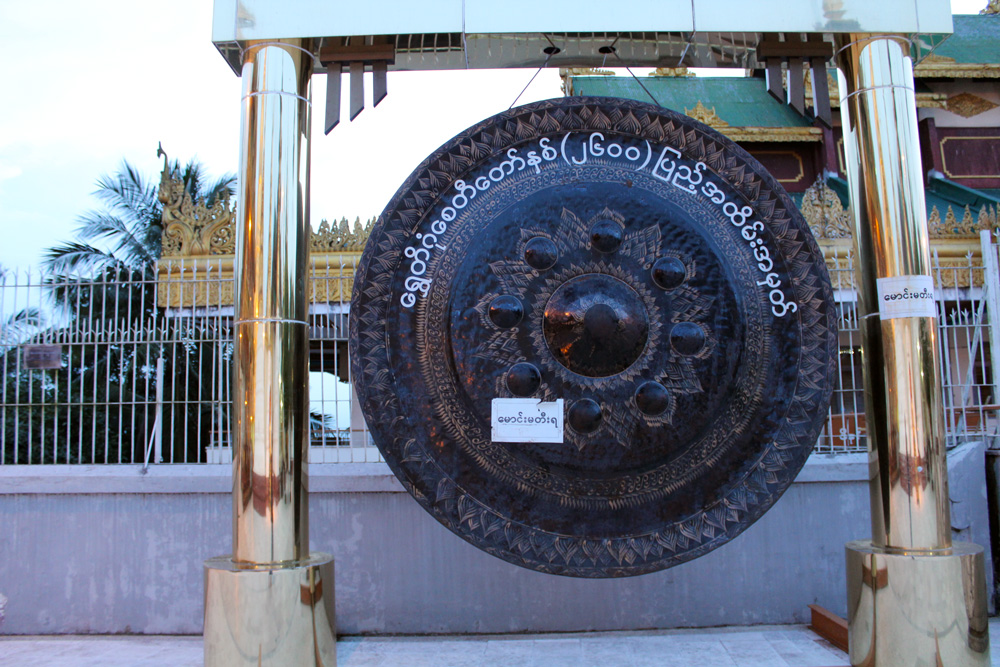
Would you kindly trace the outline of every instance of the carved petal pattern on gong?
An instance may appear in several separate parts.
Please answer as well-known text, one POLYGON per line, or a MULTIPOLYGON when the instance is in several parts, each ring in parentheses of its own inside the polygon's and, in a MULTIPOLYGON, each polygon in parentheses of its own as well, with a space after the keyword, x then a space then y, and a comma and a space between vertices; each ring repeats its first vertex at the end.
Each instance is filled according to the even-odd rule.
POLYGON ((543 572, 584 577, 628 576, 659 570, 699 556, 729 541, 760 517, 792 482, 818 437, 830 398, 837 348, 836 313, 822 255, 799 213, 776 181, 742 149, 706 126, 669 110, 620 99, 572 97, 527 105, 499 114, 454 137, 420 165, 398 191, 374 227, 359 266, 351 309, 351 364, 360 403, 376 443, 393 471, 424 509, 457 534, 496 557, 543 572), (559 400, 565 408, 562 442, 494 442, 490 431, 493 399, 559 400))

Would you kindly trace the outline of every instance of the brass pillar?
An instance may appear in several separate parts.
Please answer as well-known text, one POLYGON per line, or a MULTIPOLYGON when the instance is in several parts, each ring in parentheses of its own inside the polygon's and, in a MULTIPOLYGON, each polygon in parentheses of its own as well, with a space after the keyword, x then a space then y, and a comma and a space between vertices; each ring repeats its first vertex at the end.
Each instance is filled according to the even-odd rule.
POLYGON ((233 554, 209 560, 205 565, 205 664, 209 667, 252 666, 334 666, 336 661, 332 556, 309 552, 307 460, 308 442, 308 352, 307 295, 310 86, 313 58, 304 39, 249 44, 243 55, 243 94, 236 262, 233 401, 233 554))
POLYGON ((909 665, 986 666, 990 664, 983 549, 973 544, 952 544, 936 321, 912 68, 908 42, 897 35, 843 35, 837 55, 841 76, 841 111, 848 179, 851 191, 864 368, 871 494, 872 540, 847 544, 848 625, 851 664, 869 667, 909 665))

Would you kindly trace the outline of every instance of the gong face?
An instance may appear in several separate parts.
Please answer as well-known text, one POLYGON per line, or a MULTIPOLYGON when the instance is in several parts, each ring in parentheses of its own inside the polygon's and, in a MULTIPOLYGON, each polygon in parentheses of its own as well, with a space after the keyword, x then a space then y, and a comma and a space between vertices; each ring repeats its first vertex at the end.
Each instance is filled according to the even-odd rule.
POLYGON ((837 346, 832 296, 821 254, 794 206, 773 179, 740 148, 694 120, 651 105, 606 98, 567 98, 517 108, 483 122, 447 143, 419 167, 390 203, 372 232, 356 277, 351 313, 352 375, 374 440, 409 492, 446 527, 493 555, 540 571, 584 577, 626 576, 658 570, 694 558, 730 540, 760 516, 789 485, 815 443, 829 401, 837 346), (500 438, 506 422, 525 426, 500 438))

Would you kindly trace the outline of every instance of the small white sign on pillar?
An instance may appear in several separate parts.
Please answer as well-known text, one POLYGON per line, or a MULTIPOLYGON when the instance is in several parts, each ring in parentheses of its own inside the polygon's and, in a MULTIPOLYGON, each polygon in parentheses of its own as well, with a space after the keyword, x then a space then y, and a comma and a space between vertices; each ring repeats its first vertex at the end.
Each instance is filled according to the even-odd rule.
POLYGON ((558 443, 563 443, 564 399, 549 402, 543 402, 537 399, 516 398, 512 399, 496 398, 492 400, 491 422, 493 442, 558 443))
POLYGON ((933 277, 925 275, 906 275, 876 279, 878 300, 877 309, 882 320, 909 317, 936 317, 936 312, 933 277))

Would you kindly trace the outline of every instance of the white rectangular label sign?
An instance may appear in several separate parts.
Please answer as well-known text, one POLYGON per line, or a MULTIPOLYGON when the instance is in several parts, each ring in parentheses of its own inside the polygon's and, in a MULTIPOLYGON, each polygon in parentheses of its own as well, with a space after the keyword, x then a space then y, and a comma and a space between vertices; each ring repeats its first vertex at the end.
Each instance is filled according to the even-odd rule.
POLYGON ((543 402, 537 399, 526 399, 518 398, 512 399, 494 398, 491 403, 492 442, 559 443, 563 443, 564 400, 560 399, 550 402, 543 402))
POLYGON ((877 279, 878 311, 882 320, 909 317, 936 317, 936 311, 934 295, 934 284, 932 276, 918 275, 909 275, 877 279))

